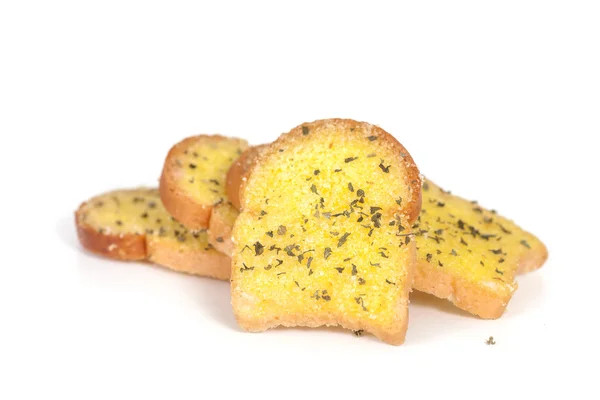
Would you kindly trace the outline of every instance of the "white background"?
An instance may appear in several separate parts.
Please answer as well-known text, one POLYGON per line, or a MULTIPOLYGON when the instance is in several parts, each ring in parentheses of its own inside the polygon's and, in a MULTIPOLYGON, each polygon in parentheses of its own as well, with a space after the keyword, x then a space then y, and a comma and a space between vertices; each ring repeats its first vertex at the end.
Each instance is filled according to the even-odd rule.
POLYGON ((600 134, 600 4, 596 1, 432 1, 381 3, 272 2, 138 2, 120 1, 0 1, 0 174, 2 211, 0 237, 0 398, 126 399, 149 398, 353 398, 481 398, 569 393, 584 398, 598 398, 598 285, 600 262, 597 174, 600 170, 596 137, 600 134), (551 257, 542 270, 519 278, 520 287, 501 320, 481 321, 427 295, 413 295, 406 344, 395 348, 367 336, 357 338, 342 330, 279 329, 260 334, 243 333, 237 327, 230 308, 228 283, 180 275, 144 264, 110 262, 81 251, 73 227, 73 212, 84 199, 111 188, 157 183, 164 156, 173 143, 191 134, 216 132, 244 137, 257 144, 269 141, 302 122, 331 117, 346 117, 375 123, 394 134, 410 151, 423 173, 445 187, 509 216, 547 243, 551 257), (483 343, 492 334, 497 345, 483 343))

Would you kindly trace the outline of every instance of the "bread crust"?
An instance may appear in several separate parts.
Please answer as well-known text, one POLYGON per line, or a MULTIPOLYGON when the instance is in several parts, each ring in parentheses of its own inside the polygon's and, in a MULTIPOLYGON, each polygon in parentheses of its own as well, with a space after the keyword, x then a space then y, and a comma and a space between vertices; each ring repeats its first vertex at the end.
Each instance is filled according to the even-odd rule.
MULTIPOLYGON (((328 119, 300 125, 280 137, 274 142, 245 152, 246 158, 235 164, 228 174, 228 196, 234 205, 239 197, 239 203, 242 213, 246 205, 245 194, 247 184, 256 166, 268 159, 278 148, 293 146, 294 142, 303 140, 303 127, 307 127, 310 131, 332 124, 347 130, 359 128, 369 125, 373 134, 378 136, 380 142, 394 149, 406 172, 406 184, 409 189, 409 198, 404 200, 398 212, 403 215, 408 226, 415 222, 420 212, 421 204, 421 179, 419 171, 414 161, 406 149, 394 137, 377 126, 346 119, 328 119)), ((416 262, 416 249, 414 241, 407 246, 410 250, 406 276, 407 281, 403 289, 403 299, 397 308, 396 321, 390 330, 370 321, 353 321, 345 318, 341 315, 333 315, 326 317, 287 313, 282 315, 273 315, 263 318, 243 312, 245 297, 233 275, 231 283, 232 304, 237 322, 245 331, 258 332, 279 326, 293 327, 298 326, 308 327, 337 326, 356 331, 365 330, 384 342, 394 345, 404 344, 408 323, 408 296, 412 288, 414 269, 416 262)), ((233 254, 232 267, 236 265, 237 254, 233 254)))
MULTIPOLYGON (((505 290, 494 290, 486 285, 472 282, 454 275, 447 274, 441 269, 433 267, 424 261, 417 261, 417 266, 415 270, 415 278, 413 288, 418 291, 428 293, 440 298, 450 300, 455 306, 483 319, 496 319, 502 316, 518 285, 516 281, 511 285, 504 283, 505 290)), ((541 244, 539 247, 525 253, 518 262, 517 274, 524 274, 540 268, 547 261, 548 253, 545 245, 541 244)))
POLYGON ((335 317, 325 318, 311 318, 305 315, 289 313, 281 316, 277 320, 270 319, 268 320, 264 319, 246 318, 242 316, 236 315, 236 320, 240 326, 246 331, 251 332, 263 332, 270 329, 282 326, 285 327, 301 327, 316 328, 325 326, 330 327, 338 326, 353 331, 367 331, 383 342, 393 345, 400 345, 404 343, 408 326, 408 308, 406 304, 404 307, 399 307, 403 312, 396 332, 392 332, 381 329, 379 326, 354 323, 348 320, 341 320, 335 317))
MULTIPOLYGON (((240 187, 242 181, 258 155, 267 145, 264 144, 250 147, 244 151, 232 165, 228 171, 226 179, 226 193, 229 200, 236 210, 240 210, 240 187)), ((214 207, 210 220, 208 234, 210 243, 219 251, 231 257, 233 253, 233 249, 234 245, 231 237, 233 225, 227 221, 223 220, 221 215, 215 212, 216 207, 214 207)))
POLYGON ((209 225, 212 205, 205 205, 198 203, 178 187, 174 179, 173 175, 168 172, 166 165, 161 176, 159 189, 161 200, 170 214, 190 230, 195 230, 206 229, 209 225))
POLYGON ((415 290, 431 294, 439 298, 450 300, 457 307, 485 319, 498 319, 503 313, 514 292, 517 288, 517 282, 512 285, 504 284, 500 290, 495 290, 488 286, 471 282, 454 275, 447 274, 443 270, 436 268, 432 268, 427 262, 421 261, 417 261, 417 266, 413 286, 415 290))
POLYGON ((242 180, 244 179, 249 169, 250 169, 259 153, 269 145, 264 144, 262 145, 252 146, 245 150, 231 166, 227 174, 226 183, 226 193, 230 202, 239 210, 241 208, 240 197, 240 188, 242 180))
POLYGON ((109 258, 124 261, 149 261, 175 271, 201 276, 205 276, 223 280, 229 280, 231 273, 231 261, 229 257, 216 251, 207 252, 202 249, 192 248, 187 251, 182 251, 174 240, 143 234, 108 234, 100 232, 85 222, 83 217, 85 208, 89 202, 83 202, 75 213, 75 221, 78 238, 82 246, 90 252, 109 258))
POLYGON ((177 171, 181 170, 177 163, 177 158, 183 154, 185 150, 194 143, 202 140, 221 141, 229 140, 230 138, 220 135, 198 135, 189 137, 174 145, 170 150, 165 160, 160 180, 159 191, 162 202, 169 213, 182 224, 191 230, 198 230, 208 228, 213 204, 199 202, 188 194, 179 186, 177 178, 177 171))
POLYGON ((100 233, 100 232, 87 224, 83 220, 83 210, 88 202, 84 202, 75 213, 75 219, 78 238, 83 247, 92 252, 99 255, 119 260, 130 261, 144 260, 147 258, 146 241, 144 235, 128 234, 117 235, 100 233))
POLYGON ((165 267, 175 271, 194 275, 210 277, 221 280, 229 280, 231 275, 231 259, 224 254, 217 252, 194 251, 182 252, 174 241, 168 241, 155 237, 147 237, 148 260, 154 263, 165 267))
POLYGON ((530 251, 524 254, 521 258, 518 263, 518 267, 517 274, 523 274, 531 272, 538 269, 545 264, 548 258, 548 252, 547 248, 544 244, 540 242, 540 244, 530 251))
POLYGON ((216 207, 214 207, 210 220, 210 226, 207 232, 209 243, 220 252, 230 257, 233 252, 232 231, 233 225, 221 218, 220 214, 216 212, 216 207))

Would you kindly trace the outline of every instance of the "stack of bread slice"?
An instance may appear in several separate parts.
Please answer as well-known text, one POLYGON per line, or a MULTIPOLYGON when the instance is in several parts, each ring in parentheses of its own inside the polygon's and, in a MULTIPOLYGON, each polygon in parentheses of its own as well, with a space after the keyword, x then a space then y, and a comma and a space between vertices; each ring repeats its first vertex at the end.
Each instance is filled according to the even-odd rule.
POLYGON ((356 332, 369 332, 387 343, 402 344, 407 329, 409 294, 412 288, 451 301, 455 306, 486 319, 500 318, 517 287, 515 276, 541 267, 547 258, 547 250, 538 238, 496 213, 441 189, 421 174, 409 153, 394 137, 375 125, 345 119, 331 119, 302 124, 268 145, 249 147, 245 140, 214 135, 192 136, 173 146, 165 160, 159 188, 118 190, 97 196, 81 205, 75 216, 81 245, 96 253, 120 260, 146 260, 178 271, 231 281, 231 299, 236 320, 245 331, 260 331, 278 326, 341 326, 356 332))
MULTIPOLYGON (((144 188, 120 189, 97 196, 83 203, 75 213, 78 236, 83 246, 94 253, 121 260, 145 260, 178 271, 225 280, 229 280, 231 273, 230 257, 215 247, 207 230, 212 214, 222 215, 219 208, 227 202, 225 190, 225 179, 230 166, 248 146, 245 140, 214 135, 199 135, 188 138, 177 144, 170 150, 165 160, 159 188, 144 188)), ((219 232, 226 232, 226 226, 219 226, 219 232)), ((232 220, 222 221, 231 226, 232 220)))

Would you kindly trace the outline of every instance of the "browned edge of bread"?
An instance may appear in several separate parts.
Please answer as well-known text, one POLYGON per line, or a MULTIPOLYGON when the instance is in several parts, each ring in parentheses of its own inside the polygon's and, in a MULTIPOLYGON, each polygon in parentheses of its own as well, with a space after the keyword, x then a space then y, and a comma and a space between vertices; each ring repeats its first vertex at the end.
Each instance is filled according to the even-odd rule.
POLYGON ((226 193, 230 201, 238 210, 241 208, 240 199, 240 189, 241 183, 254 162, 259 153, 269 145, 264 144, 262 145, 252 146, 245 150, 231 166, 227 174, 226 181, 226 193))
POLYGON ((192 143, 204 139, 222 141, 230 139, 221 135, 196 135, 185 139, 174 145, 170 150, 165 160, 160 180, 159 189, 161 200, 169 213, 183 225, 192 230, 208 229, 213 204, 203 204, 194 199, 181 189, 177 182, 174 172, 175 168, 180 168, 176 164, 177 157, 182 154, 192 143))
MULTIPOLYGON (((210 226, 207 232, 209 243, 216 249, 227 256, 231 257, 233 250, 232 234, 233 224, 229 221, 225 219, 218 209, 222 206, 227 207, 228 203, 224 203, 221 205, 217 205, 213 208, 210 220, 210 226)), ((231 205, 228 206, 234 208, 237 212, 237 208, 231 205)))
POLYGON ((168 268, 175 271, 194 275, 210 277, 221 280, 229 280, 231 276, 231 261, 229 257, 216 251, 210 253, 200 250, 195 250, 183 252, 178 250, 175 246, 163 243, 160 238, 154 237, 147 237, 148 261, 168 268))
POLYGON ((122 234, 118 235, 101 233, 97 230, 83 222, 82 214, 87 202, 83 202, 75 213, 75 219, 78 238, 83 247, 92 252, 99 255, 119 260, 145 260, 147 257, 146 242, 144 235, 128 234, 122 234))
POLYGON ((530 251, 524 254, 519 261, 518 266, 517 274, 524 274, 535 271, 543 266, 547 260, 549 255, 548 250, 545 244, 541 242, 542 247, 540 252, 536 252, 530 251))
POLYGON ((489 291, 467 280, 457 276, 448 274, 441 270, 430 267, 425 261, 417 260, 417 267, 415 270, 415 275, 413 288, 418 291, 430 294, 442 299, 446 299, 450 301, 457 307, 483 319, 495 319, 500 318, 518 285, 515 281, 513 286, 514 290, 506 292, 502 294, 496 293, 493 294, 489 291))

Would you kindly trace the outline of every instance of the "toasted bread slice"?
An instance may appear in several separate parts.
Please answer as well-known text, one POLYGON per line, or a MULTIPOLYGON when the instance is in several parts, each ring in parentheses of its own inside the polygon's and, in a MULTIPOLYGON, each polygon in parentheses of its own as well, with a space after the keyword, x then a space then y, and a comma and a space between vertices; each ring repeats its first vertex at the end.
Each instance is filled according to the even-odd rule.
MULTIPOLYGON (((516 287, 515 275, 530 272, 542 266, 548 257, 547 249, 540 240, 504 217, 443 190, 429 180, 423 179, 423 203, 419 221, 415 225, 418 264, 413 288, 452 301, 457 307, 486 319, 497 318, 501 316, 516 287)), ((265 146, 248 148, 231 167, 228 173, 228 195, 232 203, 239 204, 240 188, 256 156, 265 146)), ((220 226, 215 228, 215 235, 221 236, 226 244, 231 239, 226 236, 231 229, 220 226)))
POLYGON ((170 216, 163 206, 157 189, 140 188, 113 191, 95 197, 82 204, 76 212, 75 217, 79 240, 86 249, 104 256, 120 260, 146 260, 180 272, 226 280, 230 278, 231 265, 229 257, 217 251, 210 245, 205 231, 190 232, 170 216))
POLYGON ((549 256, 543 243, 533 235, 523 230, 513 222, 472 202, 450 194, 426 179, 423 184, 423 201, 422 210, 417 222, 413 227, 416 234, 418 265, 415 276, 414 289, 432 294, 441 298, 446 298, 462 309, 486 319, 494 319, 502 315, 517 286, 515 275, 539 268, 549 256))
POLYGON ((233 227, 232 304, 236 318, 241 327, 249 331, 261 331, 278 326, 306 326, 339 325, 350 330, 370 332, 385 342, 398 345, 404 341, 408 318, 408 300, 416 254, 414 242, 411 238, 411 227, 419 213, 421 184, 418 169, 405 148, 388 133, 375 126, 350 120, 333 119, 304 124, 283 135, 261 152, 242 186, 240 203, 243 208, 233 227))
POLYGON ((209 220, 213 206, 225 200, 225 182, 228 169, 234 161, 247 147, 247 142, 241 139, 224 137, 217 135, 198 135, 184 140, 173 146, 169 152, 165 161, 160 181, 160 196, 167 211, 187 228, 193 230, 205 229, 209 227, 209 220))

